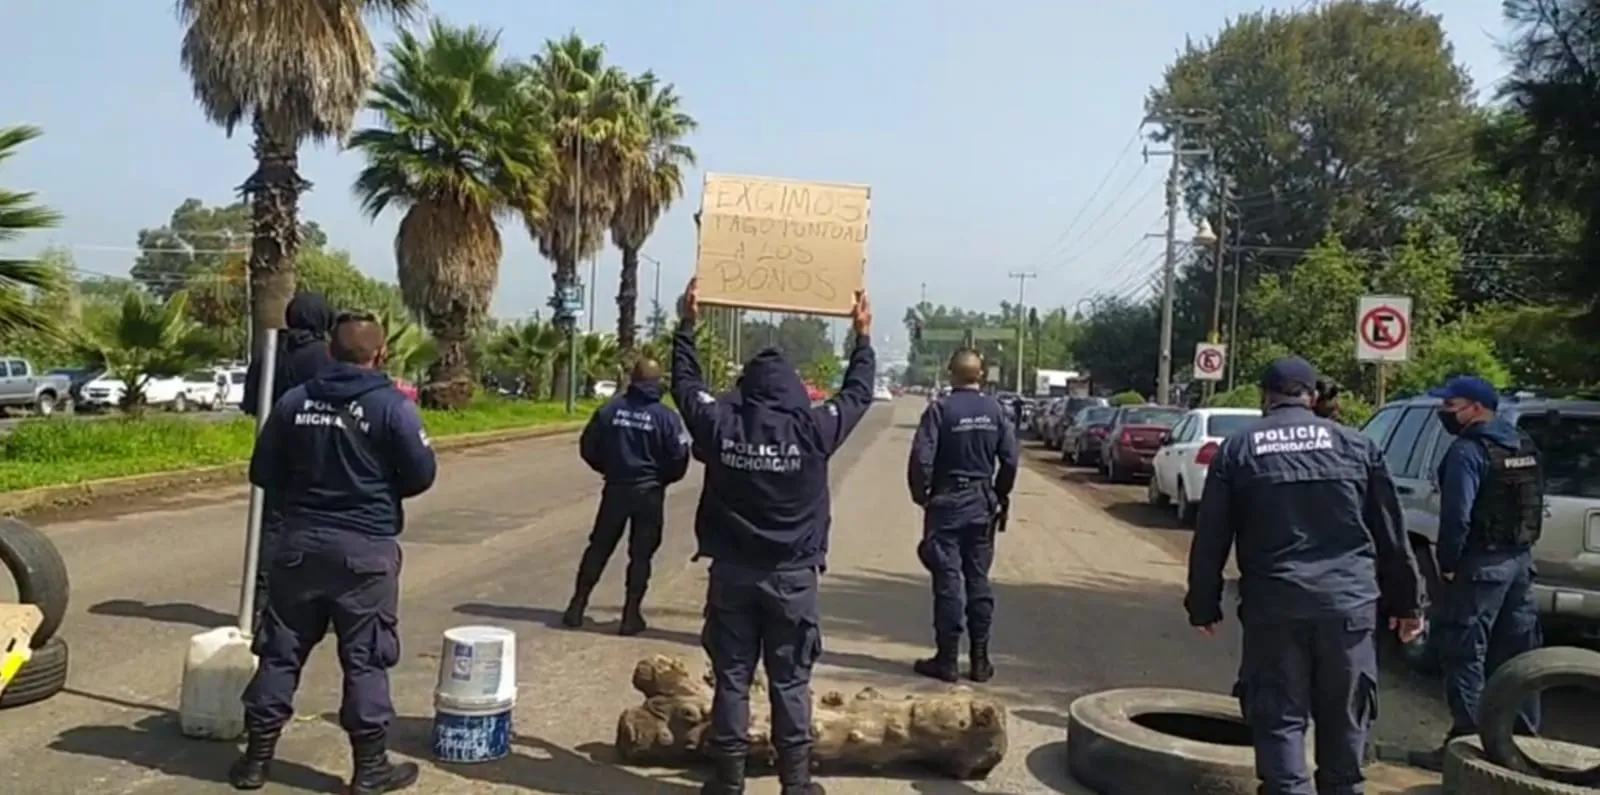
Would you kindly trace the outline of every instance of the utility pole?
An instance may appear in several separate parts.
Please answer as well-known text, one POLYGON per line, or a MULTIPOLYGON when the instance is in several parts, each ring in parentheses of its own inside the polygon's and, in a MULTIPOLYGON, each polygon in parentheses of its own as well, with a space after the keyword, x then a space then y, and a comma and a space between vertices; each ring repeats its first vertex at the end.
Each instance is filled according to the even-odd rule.
POLYGON ((1225 174, 1219 178, 1219 185, 1217 223, 1214 233, 1216 238, 1214 255, 1215 285, 1213 308, 1210 329, 1210 342, 1215 344, 1220 342, 1221 315, 1223 299, 1224 273, 1224 250, 1227 231, 1227 214, 1229 197, 1228 178, 1225 174))
POLYGON ((919 309, 927 304, 927 286, 926 282, 922 282, 920 286, 920 294, 919 309))
POLYGON ((1037 274, 1033 272, 1010 272, 1007 277, 1017 279, 1019 283, 1019 294, 1017 309, 1017 348, 1015 382, 1015 390, 1018 395, 1022 395, 1023 387, 1024 352, 1026 335, 1027 317, 1025 309, 1025 287, 1027 280, 1037 278, 1037 274))
POLYGON ((1235 388, 1236 363, 1239 355, 1239 349, 1237 332, 1240 297, 1240 278, 1243 265, 1238 245, 1233 252, 1233 273, 1232 302, 1230 308, 1230 318, 1228 340, 1230 347, 1226 358, 1228 386, 1229 391, 1235 388))
POLYGON ((1163 273, 1160 351, 1156 402, 1165 404, 1173 399, 1171 390, 1173 315, 1177 256, 1176 224, 1179 209, 1181 164, 1184 157, 1210 154, 1208 149, 1184 149, 1186 126, 1209 124, 1210 116, 1180 115, 1171 117, 1152 117, 1146 119, 1146 124, 1163 124, 1171 133, 1171 150, 1155 151, 1145 148, 1143 154, 1147 163, 1152 156, 1172 156, 1166 187, 1167 222, 1165 259, 1163 273))

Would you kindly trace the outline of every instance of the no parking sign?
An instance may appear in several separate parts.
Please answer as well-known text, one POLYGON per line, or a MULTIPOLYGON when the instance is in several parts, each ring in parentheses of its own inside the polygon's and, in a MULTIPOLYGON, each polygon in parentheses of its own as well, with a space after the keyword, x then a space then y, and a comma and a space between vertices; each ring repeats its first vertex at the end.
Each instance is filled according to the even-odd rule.
POLYGON ((1360 361, 1383 362, 1406 362, 1409 358, 1412 301, 1410 297, 1374 295, 1361 297, 1358 301, 1356 358, 1360 361))
POLYGON ((1202 342, 1197 344, 1193 365, 1193 377, 1198 380, 1218 381, 1222 379, 1226 362, 1226 345, 1202 342))

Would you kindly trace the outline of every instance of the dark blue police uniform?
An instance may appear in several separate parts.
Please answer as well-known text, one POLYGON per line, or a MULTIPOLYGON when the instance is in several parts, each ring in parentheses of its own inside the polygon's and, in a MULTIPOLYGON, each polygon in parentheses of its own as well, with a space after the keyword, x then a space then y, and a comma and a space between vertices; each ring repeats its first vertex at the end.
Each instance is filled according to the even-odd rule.
MULTIPOLYGON (((1257 771, 1265 795, 1353 795, 1362 792, 1365 740, 1376 711, 1378 669, 1375 644, 1380 591, 1394 617, 1419 618, 1424 592, 1414 554, 1405 536, 1397 495, 1378 446, 1359 432, 1315 415, 1307 404, 1270 405, 1263 418, 1226 439, 1209 468, 1190 553, 1186 606, 1192 626, 1211 626, 1222 620, 1223 568, 1234 545, 1241 575, 1239 616, 1243 627, 1243 651, 1237 695, 1254 740, 1257 771), (1315 789, 1306 769, 1305 743, 1309 719, 1316 725, 1315 789)), ((1316 379, 1314 370, 1301 358, 1274 361, 1262 382, 1264 392, 1285 394, 1300 386, 1310 398, 1316 379)))
POLYGON ((415 766, 398 774, 386 755, 386 732, 394 716, 387 672, 401 659, 397 628, 401 550, 398 539, 404 524, 402 500, 424 493, 436 479, 436 460, 416 409, 383 373, 336 361, 307 383, 289 390, 276 404, 261 433, 250 464, 251 483, 281 493, 283 521, 278 547, 272 560, 267 610, 253 645, 260 664, 243 697, 251 744, 246 753, 269 758, 279 732, 293 715, 293 699, 305 662, 332 625, 343 675, 343 697, 338 720, 351 739, 356 766, 354 793, 386 792, 397 776, 415 778, 415 766))
POLYGON ((712 795, 742 794, 745 758, 749 742, 749 690, 758 661, 766 667, 772 711, 772 742, 779 755, 779 775, 783 795, 814 793, 810 778, 811 732, 810 672, 822 649, 817 598, 819 573, 825 566, 831 518, 827 463, 872 405, 876 358, 868 337, 858 335, 838 394, 814 408, 795 369, 777 350, 764 349, 746 364, 737 390, 719 399, 707 389, 694 346, 692 325, 684 323, 673 338, 672 393, 695 444, 704 454, 705 479, 696 514, 697 557, 712 558, 702 641, 712 662, 715 690, 707 743, 716 764, 716 777, 701 790, 712 795))
POLYGON ((638 634, 646 628, 641 609, 651 574, 652 558, 662 542, 665 487, 685 477, 690 457, 688 437, 679 416, 661 402, 662 386, 658 380, 636 381, 595 413, 580 436, 580 455, 587 465, 605 479, 593 530, 577 571, 574 595, 562 619, 568 627, 581 627, 588 600, 626 528, 629 539, 622 635, 638 634))
MULTIPOLYGON (((294 295, 285 309, 285 328, 279 333, 272 388, 273 405, 291 389, 306 383, 332 361, 328 348, 329 336, 335 320, 335 314, 322 293, 304 292, 294 295)), ((259 558, 263 563, 257 570, 255 610, 252 626, 257 632, 267 603, 267 579, 270 567, 265 563, 273 558, 276 540, 282 519, 280 496, 276 491, 264 491, 262 527, 259 558)), ((247 369, 239 408, 248 415, 257 415, 262 358, 254 355, 247 369)))
MULTIPOLYGON (((1533 440, 1499 417, 1463 427, 1451 413, 1440 411, 1446 430, 1456 435, 1438 468, 1440 508, 1436 555, 1439 571, 1451 580, 1444 584, 1435 630, 1452 724, 1449 737, 1477 734, 1478 702, 1487 677, 1510 658, 1543 645, 1537 607, 1532 591, 1534 576, 1532 549, 1543 528, 1542 458, 1533 440)), ((1492 410, 1498 407, 1498 395, 1490 383, 1476 377, 1458 377, 1429 394, 1442 398, 1466 398, 1492 410)), ((1524 708, 1518 729, 1527 734, 1539 730, 1540 705, 1536 695, 1524 708)))
POLYGON ((918 674, 956 682, 960 639, 964 631, 970 636, 970 676, 977 681, 987 681, 993 674, 987 652, 994 602, 989 573, 994 554, 994 535, 1016 479, 1018 457, 1015 430, 998 401, 974 388, 959 388, 926 407, 913 439, 908 466, 908 484, 913 502, 924 508, 923 536, 917 554, 932 576, 936 657, 916 662, 918 674))

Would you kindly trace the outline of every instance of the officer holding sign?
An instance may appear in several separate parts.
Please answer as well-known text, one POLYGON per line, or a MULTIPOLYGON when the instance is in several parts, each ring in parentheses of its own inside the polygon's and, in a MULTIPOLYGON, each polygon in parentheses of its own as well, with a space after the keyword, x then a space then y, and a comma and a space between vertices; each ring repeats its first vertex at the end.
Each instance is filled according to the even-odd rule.
POLYGON ((714 776, 701 790, 704 795, 742 795, 749 742, 749 692, 757 664, 765 666, 772 712, 772 745, 776 751, 781 795, 820 795, 822 789, 811 781, 811 670, 822 650, 818 600, 819 574, 825 566, 831 520, 827 464, 872 405, 876 355, 870 343, 871 310, 864 293, 858 293, 852 315, 855 342, 839 393, 814 408, 796 369, 776 349, 764 349, 745 364, 737 389, 719 399, 706 386, 693 339, 699 304, 694 280, 679 302, 680 325, 673 339, 672 396, 705 463, 704 483, 696 515, 697 556, 711 559, 702 641, 712 663, 714 695, 706 745, 714 763, 714 776))
POLYGON ((1236 544, 1244 646, 1237 695, 1254 740, 1257 774, 1267 795, 1354 795, 1362 790, 1365 741, 1377 704, 1377 664, 1375 644, 1381 584, 1390 626, 1407 642, 1421 634, 1425 592, 1412 548, 1405 537, 1400 503, 1378 447, 1365 435, 1312 413, 1318 375, 1304 359, 1289 357, 1272 362, 1260 383, 1267 409, 1260 420, 1226 439, 1209 469, 1190 553, 1186 606, 1192 626, 1211 636, 1222 620, 1223 568, 1236 544), (1317 731, 1315 787, 1305 765, 1305 736, 1312 720, 1317 731))

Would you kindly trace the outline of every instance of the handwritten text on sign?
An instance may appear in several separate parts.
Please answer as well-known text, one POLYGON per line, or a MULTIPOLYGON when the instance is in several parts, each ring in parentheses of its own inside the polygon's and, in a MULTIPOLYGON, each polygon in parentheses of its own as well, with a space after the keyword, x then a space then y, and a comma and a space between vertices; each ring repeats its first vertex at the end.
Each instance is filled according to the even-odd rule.
POLYGON ((703 195, 697 269, 702 302, 759 309, 824 314, 848 314, 855 291, 863 287, 871 189, 861 186, 798 182, 779 179, 708 174, 703 195))

